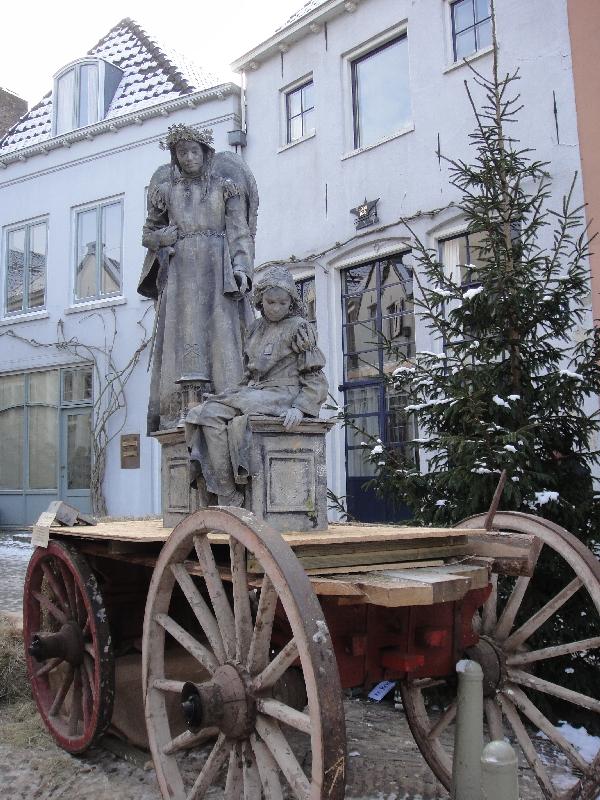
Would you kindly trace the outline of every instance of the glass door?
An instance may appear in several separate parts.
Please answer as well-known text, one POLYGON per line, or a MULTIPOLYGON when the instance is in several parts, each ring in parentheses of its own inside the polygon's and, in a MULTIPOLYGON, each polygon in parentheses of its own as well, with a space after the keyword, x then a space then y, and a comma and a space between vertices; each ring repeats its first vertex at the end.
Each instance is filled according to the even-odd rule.
POLYGON ((60 475, 60 498, 84 513, 91 513, 91 494, 90 490, 92 451, 91 445, 92 439, 92 408, 88 407, 62 409, 61 414, 61 452, 60 475))

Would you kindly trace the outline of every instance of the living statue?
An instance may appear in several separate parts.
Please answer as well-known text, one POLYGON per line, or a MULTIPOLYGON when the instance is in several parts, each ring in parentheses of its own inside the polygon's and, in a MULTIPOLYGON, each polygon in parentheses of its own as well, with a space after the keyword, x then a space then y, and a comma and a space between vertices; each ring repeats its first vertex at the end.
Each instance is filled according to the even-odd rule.
POLYGON ((175 427, 182 414, 182 384, 193 386, 195 392, 224 391, 238 384, 243 375, 242 350, 244 330, 254 317, 247 296, 252 284, 258 194, 252 175, 241 159, 232 153, 214 153, 212 132, 183 125, 172 125, 162 146, 170 151, 171 163, 160 167, 153 175, 148 191, 147 216, 143 231, 143 243, 148 250, 138 288, 139 293, 156 301, 156 319, 152 350, 152 369, 148 419, 148 433, 175 427))
POLYGON ((190 411, 186 420, 186 438, 189 450, 192 485, 201 474, 209 492, 218 495, 219 505, 243 506, 244 496, 239 486, 247 483, 249 472, 249 453, 250 445, 247 415, 256 414, 281 417, 286 430, 293 430, 305 416, 317 417, 327 396, 328 385, 323 370, 325 359, 317 344, 314 328, 304 317, 301 302, 290 271, 282 267, 273 267, 259 281, 254 291, 254 304, 261 314, 248 331, 244 349, 245 377, 235 389, 210 397, 190 411))

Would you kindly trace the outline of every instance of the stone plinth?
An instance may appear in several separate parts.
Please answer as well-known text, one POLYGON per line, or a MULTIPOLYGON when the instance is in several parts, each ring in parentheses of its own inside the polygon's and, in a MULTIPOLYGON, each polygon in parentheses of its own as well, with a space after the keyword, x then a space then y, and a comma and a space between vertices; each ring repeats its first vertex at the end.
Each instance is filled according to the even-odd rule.
POLYGON ((157 432, 151 435, 158 440, 161 446, 161 504, 164 527, 172 528, 192 512, 216 503, 216 498, 208 494, 202 481, 198 481, 200 489, 191 489, 189 481, 189 465, 188 453, 183 428, 176 428, 157 432))
MULTIPOLYGON (((252 433, 250 479, 245 489, 245 507, 279 531, 307 531, 327 529, 327 497, 325 447, 325 435, 335 422, 305 419, 292 433, 284 430, 281 419, 254 415, 249 422, 252 433)), ((216 497, 207 493, 201 480, 198 491, 189 487, 188 455, 183 429, 178 428, 153 434, 161 444, 162 508, 164 526, 172 528, 187 515, 201 508, 216 504, 216 497)))
POLYGON ((254 416, 249 419, 252 436, 251 479, 246 490, 246 507, 277 530, 282 531, 327 530, 327 481, 325 454, 325 435, 335 422, 305 419, 292 433, 284 430, 281 419, 261 416, 254 416))

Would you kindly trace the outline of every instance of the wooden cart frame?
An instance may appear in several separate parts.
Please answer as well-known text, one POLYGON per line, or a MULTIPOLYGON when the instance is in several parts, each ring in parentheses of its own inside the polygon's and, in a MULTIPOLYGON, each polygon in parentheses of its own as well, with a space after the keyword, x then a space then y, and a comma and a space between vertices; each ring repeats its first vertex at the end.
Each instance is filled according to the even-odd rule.
POLYGON ((521 749, 548 800, 594 800, 600 788, 600 754, 590 762, 555 727, 536 698, 546 698, 572 709, 576 721, 582 710, 600 715, 600 700, 569 688, 569 671, 561 683, 544 678, 544 666, 568 657, 593 657, 600 646, 600 567, 597 559, 571 534, 546 520, 511 512, 470 518, 454 529, 331 526, 327 533, 280 535, 243 509, 223 508, 195 512, 169 532, 158 521, 106 523, 90 528, 54 528, 48 548, 35 548, 27 573, 24 602, 24 631, 30 679, 40 713, 56 741, 69 752, 82 753, 105 731, 113 715, 115 660, 141 646, 141 680, 149 742, 163 798, 173 800, 201 799, 225 769, 225 798, 341 800, 345 793, 346 749, 342 689, 371 686, 382 679, 399 681, 405 711, 417 744, 437 777, 449 788, 452 768, 452 727, 456 713, 456 662, 467 656, 481 663, 484 673, 486 730, 493 740, 508 734, 521 749), (538 649, 533 642, 542 625, 559 621, 566 630, 571 597, 582 599, 589 615, 589 637, 538 649), (529 608, 526 594, 542 552, 559 561, 564 578, 540 608, 529 608), (569 786, 542 761, 530 726, 544 733, 575 774, 569 786), (214 740, 207 759, 196 762, 193 748, 214 740), (184 655, 184 668, 173 666, 173 655, 184 655))

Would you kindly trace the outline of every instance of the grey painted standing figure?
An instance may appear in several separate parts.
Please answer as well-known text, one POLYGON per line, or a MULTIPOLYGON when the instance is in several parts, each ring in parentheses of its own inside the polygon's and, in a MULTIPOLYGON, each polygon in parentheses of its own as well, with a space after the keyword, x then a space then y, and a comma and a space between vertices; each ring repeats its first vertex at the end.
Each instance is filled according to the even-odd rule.
POLYGON ((253 271, 255 220, 257 197, 254 181, 241 159, 229 153, 215 154, 212 144, 212 132, 174 124, 162 145, 171 151, 171 163, 155 171, 148 192, 148 213, 143 232, 143 244, 149 248, 137 291, 156 301, 156 323, 153 345, 151 386, 148 413, 148 433, 175 427, 182 415, 182 384, 192 386, 195 391, 223 391, 238 384, 243 375, 242 350, 244 328, 253 318, 249 301, 245 296, 251 288, 253 271))
POLYGON ((236 389, 213 396, 191 410, 186 418, 186 437, 190 454, 190 464, 192 484, 201 474, 205 480, 208 491, 217 494, 219 505, 243 506, 244 496, 239 487, 247 482, 250 470, 249 459, 250 444, 247 415, 256 414, 281 417, 285 430, 293 430, 305 416, 317 417, 327 396, 328 385, 323 370, 325 359, 317 344, 314 328, 303 316, 301 302, 291 274, 284 267, 273 267, 259 282, 254 291, 254 304, 262 314, 249 329, 244 349, 245 378, 236 389))

